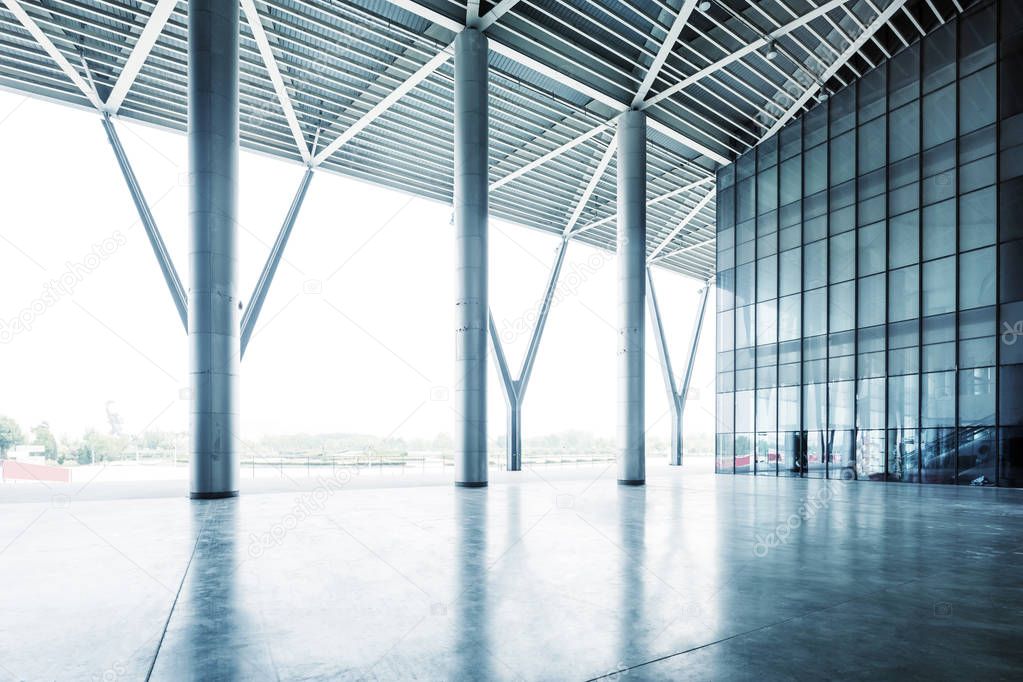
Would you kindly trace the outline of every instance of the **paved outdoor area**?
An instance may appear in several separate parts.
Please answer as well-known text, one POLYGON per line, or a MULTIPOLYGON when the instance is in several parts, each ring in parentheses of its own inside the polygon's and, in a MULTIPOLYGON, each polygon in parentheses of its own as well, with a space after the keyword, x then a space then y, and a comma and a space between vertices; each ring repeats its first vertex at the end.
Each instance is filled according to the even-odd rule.
POLYGON ((730 476, 657 465, 645 489, 618 487, 611 467, 499 475, 488 490, 457 489, 447 484, 395 487, 370 486, 344 474, 282 492, 246 493, 234 500, 194 503, 182 497, 119 499, 77 499, 72 493, 0 505, 0 679, 225 679, 510 679, 583 680, 606 675, 619 680, 674 679, 1011 679, 1023 666, 1023 491, 730 476))

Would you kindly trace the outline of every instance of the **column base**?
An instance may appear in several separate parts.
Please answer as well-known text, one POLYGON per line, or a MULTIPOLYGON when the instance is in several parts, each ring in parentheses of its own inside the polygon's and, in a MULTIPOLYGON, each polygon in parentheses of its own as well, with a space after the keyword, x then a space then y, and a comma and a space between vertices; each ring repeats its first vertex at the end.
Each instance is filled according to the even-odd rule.
POLYGON ((618 479, 617 481, 618 485, 631 486, 638 486, 645 485, 645 479, 628 480, 618 479))
POLYGON ((463 482, 457 481, 453 484, 457 487, 470 488, 480 488, 489 486, 487 481, 480 482, 463 482))
POLYGON ((240 495, 238 490, 233 491, 217 492, 190 492, 189 497, 194 500, 204 500, 221 499, 237 497, 240 495))

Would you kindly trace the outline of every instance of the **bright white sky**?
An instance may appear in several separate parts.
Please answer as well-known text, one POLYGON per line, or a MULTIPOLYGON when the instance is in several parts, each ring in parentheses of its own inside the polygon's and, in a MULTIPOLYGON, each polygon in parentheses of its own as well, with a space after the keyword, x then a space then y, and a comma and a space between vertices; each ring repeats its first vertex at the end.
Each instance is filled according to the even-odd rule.
MULTIPOLYGON (((188 385, 186 337, 97 115, 0 91, 0 320, 10 321, 42 295, 46 282, 62 277, 69 263, 83 263, 95 245, 121 232, 125 243, 34 319, 31 330, 0 343, 0 413, 17 418, 25 429, 48 419, 57 435, 76 435, 91 427, 107 431, 106 404, 113 400, 127 431, 187 429, 186 403, 178 393, 188 385)), ((449 207, 326 173, 316 175, 242 366, 242 437, 253 438, 265 433, 345 432, 412 437, 452 432, 453 414, 443 397, 453 378, 453 235, 449 207), (308 281, 322 281, 322 293, 303 293, 308 281)), ((524 437, 574 429, 611 437, 615 422, 615 256, 573 242, 564 264, 558 302, 552 310, 524 405, 524 437)), ((120 135, 177 267, 187 288, 186 146, 184 136, 121 121, 120 135)), ((304 170, 298 166, 243 151, 241 159, 240 216, 241 294, 246 302, 304 170)), ((552 236, 492 219, 490 293, 497 327, 502 330, 538 307, 558 240, 552 236)), ((658 295, 679 372, 688 342, 700 283, 656 269, 658 295)), ((714 326, 709 310, 685 422, 689 432, 713 432, 714 326)), ((657 439, 667 438, 671 422, 653 338, 648 328, 648 423, 657 439)), ((505 406, 498 376, 491 368, 489 406, 491 435, 505 433, 505 406)), ((510 364, 517 368, 529 340, 526 332, 505 342, 510 364)))

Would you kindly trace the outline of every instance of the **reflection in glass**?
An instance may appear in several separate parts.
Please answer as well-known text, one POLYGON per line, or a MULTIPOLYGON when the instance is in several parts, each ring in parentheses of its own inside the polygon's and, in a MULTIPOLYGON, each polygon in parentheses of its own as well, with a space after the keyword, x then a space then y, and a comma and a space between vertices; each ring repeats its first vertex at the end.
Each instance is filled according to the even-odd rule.
POLYGON ((996 429, 992 427, 967 427, 959 429, 957 456, 957 474, 956 483, 963 485, 993 485, 997 479, 997 450, 996 429))
POLYGON ((858 480, 880 481, 885 479, 885 432, 881 430, 858 430, 857 434, 856 449, 856 462, 855 473, 858 480))
POLYGON ((956 429, 950 428, 921 429, 921 481, 925 483, 953 483, 955 479, 955 469, 957 434, 956 429))
POLYGON ((916 430, 911 428, 898 428, 888 430, 888 479, 893 481, 910 482, 919 482, 919 464, 917 434, 916 430))
POLYGON ((754 433, 737 433, 735 437, 735 441, 734 474, 751 474, 754 472, 753 459, 754 433))

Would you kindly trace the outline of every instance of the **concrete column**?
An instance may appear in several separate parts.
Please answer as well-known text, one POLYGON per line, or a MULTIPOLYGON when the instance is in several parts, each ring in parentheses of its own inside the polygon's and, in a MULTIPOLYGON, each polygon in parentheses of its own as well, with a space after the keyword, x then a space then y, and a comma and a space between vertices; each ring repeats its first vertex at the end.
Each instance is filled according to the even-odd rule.
POLYGON ((456 236, 456 331, 455 335, 456 355, 454 388, 456 420, 455 427, 455 485, 465 487, 487 486, 487 441, 486 412, 488 297, 488 39, 477 30, 466 28, 455 39, 454 133, 454 212, 456 236))
POLYGON ((620 116, 618 125, 617 186, 617 244, 618 266, 618 368, 617 443, 618 483, 625 485, 642 485, 645 481, 645 419, 644 396, 645 350, 646 238, 646 116, 644 112, 630 110, 620 116))
POLYGON ((188 103, 190 266, 188 297, 191 389, 191 498, 231 497, 238 494, 238 459, 235 447, 238 425, 237 390, 241 301, 237 291, 236 224, 239 141, 239 4, 220 0, 188 0, 188 103))

